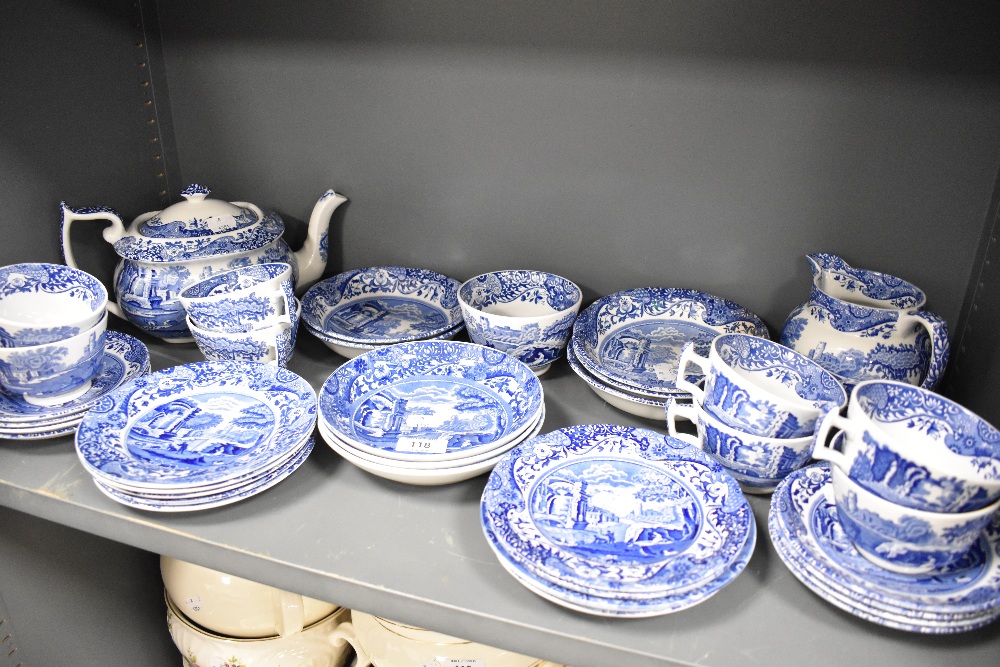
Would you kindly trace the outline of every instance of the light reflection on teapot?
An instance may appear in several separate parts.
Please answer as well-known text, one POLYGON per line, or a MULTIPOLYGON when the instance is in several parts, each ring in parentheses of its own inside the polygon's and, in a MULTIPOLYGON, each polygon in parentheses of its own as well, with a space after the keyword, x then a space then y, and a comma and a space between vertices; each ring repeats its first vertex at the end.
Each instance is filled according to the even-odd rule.
POLYGON ((865 379, 892 379, 931 389, 937 385, 945 371, 950 349, 947 326, 942 318, 923 309, 926 298, 924 292, 909 282, 887 274, 851 267, 842 259, 829 253, 807 254, 813 273, 813 283, 808 301, 793 310, 785 322, 781 336, 781 343, 809 357, 835 374, 850 388, 865 379))
POLYGON ((192 184, 181 193, 184 200, 159 211, 139 215, 127 229, 118 213, 107 207, 72 208, 61 202, 62 247, 66 265, 77 267, 70 243, 70 225, 77 220, 104 220, 112 223, 101 233, 122 259, 115 271, 113 292, 117 303, 109 302, 108 309, 114 314, 128 320, 145 331, 171 342, 192 341, 178 296, 187 285, 219 272, 254 264, 285 261, 293 266, 296 290, 300 294, 323 275, 328 256, 328 233, 333 211, 348 198, 329 189, 314 205, 309 221, 306 240, 301 249, 293 253, 282 238, 284 224, 276 213, 266 213, 253 204, 210 199, 208 188, 192 184))

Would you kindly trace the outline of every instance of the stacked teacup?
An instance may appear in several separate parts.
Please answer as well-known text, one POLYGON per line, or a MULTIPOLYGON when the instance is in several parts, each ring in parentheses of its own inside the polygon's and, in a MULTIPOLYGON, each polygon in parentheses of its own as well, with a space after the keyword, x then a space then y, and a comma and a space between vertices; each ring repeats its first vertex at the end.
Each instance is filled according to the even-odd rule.
POLYGON ((294 295, 292 266, 280 262, 247 266, 216 274, 188 286, 181 292, 179 299, 186 311, 187 324, 202 354, 209 360, 232 360, 261 362, 285 366, 293 351, 302 307, 294 295))
POLYGON ((874 380, 860 383, 853 389, 845 416, 830 412, 817 431, 815 457, 829 461, 837 513, 844 531, 859 552, 870 561, 893 572, 912 574, 932 572, 960 560, 976 543, 1000 506, 1000 432, 971 411, 929 390, 896 381, 874 380), (840 431, 829 439, 832 428, 840 431))
POLYGON ((61 265, 41 263, 21 263, 0 268, 0 383, 4 390, 34 405, 55 407, 86 394, 103 363, 107 320, 107 291, 98 279, 80 270, 61 265))
POLYGON ((349 646, 333 646, 328 638, 349 615, 349 611, 341 607, 166 556, 161 556, 161 572, 165 588, 169 632, 186 665, 240 665, 244 667, 341 667, 350 657, 349 646))
POLYGON ((810 462, 817 425, 824 415, 840 410, 847 402, 847 392, 831 373, 806 357, 778 343, 750 335, 734 333, 719 335, 711 342, 707 358, 698 354, 691 342, 687 344, 680 355, 676 386, 690 393, 693 400, 689 405, 673 400, 667 407, 667 425, 671 435, 701 448, 718 460, 740 484, 744 491, 752 493, 770 493, 788 474, 810 462), (680 432, 677 427, 678 417, 693 422, 698 436, 680 432), (700 374, 690 375, 692 365, 700 369, 700 374))

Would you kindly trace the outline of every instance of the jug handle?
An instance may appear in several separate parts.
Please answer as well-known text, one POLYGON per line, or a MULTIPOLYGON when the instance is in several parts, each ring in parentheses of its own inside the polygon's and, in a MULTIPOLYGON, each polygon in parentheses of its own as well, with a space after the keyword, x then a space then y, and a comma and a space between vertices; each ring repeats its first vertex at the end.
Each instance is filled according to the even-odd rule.
POLYGON ((943 376, 950 354, 950 345, 947 324, 941 317, 928 311, 919 310, 910 314, 911 319, 928 331, 931 344, 931 357, 927 373, 920 387, 933 391, 943 376))
POLYGON ((703 449, 700 435, 700 426, 697 419, 697 403, 693 403, 689 405, 679 403, 678 401, 671 401, 668 405, 666 411, 666 421, 669 435, 674 438, 691 445, 699 449, 703 449), (698 436, 679 432, 676 427, 676 422, 678 417, 694 423, 699 432, 698 436))
MULTIPOLYGON (((65 263, 72 268, 80 269, 76 262, 71 246, 70 228, 72 223, 77 220, 106 220, 112 223, 102 231, 102 235, 105 240, 112 244, 125 235, 125 227, 119 213, 108 207, 71 208, 61 201, 61 245, 65 263)), ((114 298, 109 298, 107 305, 108 311, 120 318, 126 319, 114 298)), ((112 289, 107 292, 114 297, 116 291, 112 289)))

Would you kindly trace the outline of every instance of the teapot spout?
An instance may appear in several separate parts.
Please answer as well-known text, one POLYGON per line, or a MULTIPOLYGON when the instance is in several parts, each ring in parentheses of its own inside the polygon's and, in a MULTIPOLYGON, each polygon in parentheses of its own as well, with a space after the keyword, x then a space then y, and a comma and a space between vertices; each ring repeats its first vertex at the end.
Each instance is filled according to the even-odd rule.
POLYGON ((322 195, 314 207, 309 220, 306 240, 301 249, 294 253, 298 268, 299 277, 295 292, 300 295, 322 276, 328 260, 328 237, 330 223, 334 210, 349 199, 331 189, 322 195))

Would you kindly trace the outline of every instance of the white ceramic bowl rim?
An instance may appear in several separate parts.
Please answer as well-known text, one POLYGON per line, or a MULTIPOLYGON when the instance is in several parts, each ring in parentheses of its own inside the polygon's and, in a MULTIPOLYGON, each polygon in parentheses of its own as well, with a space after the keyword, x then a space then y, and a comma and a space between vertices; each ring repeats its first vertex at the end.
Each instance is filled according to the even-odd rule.
MULTIPOLYGON (((108 300, 108 291, 98 278, 82 270, 64 265, 45 263, 21 263, 0 267, 0 277, 20 272, 27 274, 54 271, 69 275, 85 289, 93 294, 89 297, 79 300, 91 306, 87 315, 75 321, 60 320, 59 317, 65 317, 65 313, 54 313, 56 319, 51 322, 40 323, 21 319, 13 319, 4 315, 0 307, 0 323, 7 328, 13 327, 32 328, 41 326, 70 325, 86 321, 99 314, 106 309, 108 300)), ((0 291, 0 305, 7 297, 24 292, 6 292, 0 291)))

